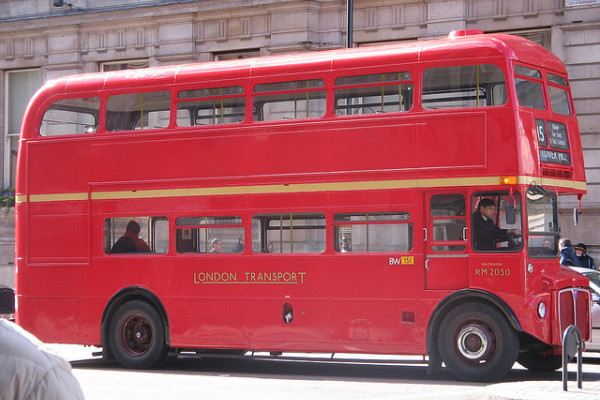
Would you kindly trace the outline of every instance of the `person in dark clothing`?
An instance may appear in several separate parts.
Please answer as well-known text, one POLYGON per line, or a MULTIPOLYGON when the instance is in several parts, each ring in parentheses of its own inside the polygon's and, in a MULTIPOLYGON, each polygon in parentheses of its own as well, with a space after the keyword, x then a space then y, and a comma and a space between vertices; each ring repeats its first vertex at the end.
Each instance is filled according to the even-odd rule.
POLYGON ((232 251, 234 253, 243 253, 244 251, 244 243, 245 241, 244 236, 240 236, 238 240, 238 244, 237 245, 232 251))
POLYGON ((497 243, 509 240, 508 239, 508 234, 521 235, 521 229, 502 229, 497 226, 494 221, 496 211, 496 207, 494 201, 485 197, 479 201, 477 208, 472 217, 472 226, 474 241, 474 246, 476 250, 495 250, 497 243))
POLYGON ((123 236, 117 240, 114 244, 110 252, 111 253, 127 253, 138 252, 134 241, 131 237, 127 236, 123 236))
POLYGON ((110 252, 113 253, 122 253, 145 252, 149 252, 152 250, 150 248, 143 239, 139 238, 139 234, 141 230, 139 224, 132 220, 128 223, 125 234, 115 242, 110 252))
POLYGON ((560 264, 568 266, 575 266, 580 267, 579 259, 577 257, 573 249, 572 244, 570 240, 566 238, 561 238, 559 242, 560 254, 560 264))
POLYGON ((587 246, 583 243, 578 243, 575 247, 575 253, 582 267, 593 269, 596 269, 594 261, 592 257, 587 254, 587 246))

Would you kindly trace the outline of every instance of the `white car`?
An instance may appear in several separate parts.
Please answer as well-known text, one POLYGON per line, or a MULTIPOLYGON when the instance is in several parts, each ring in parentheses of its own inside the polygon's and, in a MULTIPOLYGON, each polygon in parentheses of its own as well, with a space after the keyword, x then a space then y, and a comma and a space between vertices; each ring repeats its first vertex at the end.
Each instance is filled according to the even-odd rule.
POLYGON ((591 311, 592 315, 592 341, 586 343, 586 351, 600 352, 600 271, 579 267, 569 267, 572 269, 580 273, 588 278, 590 282, 589 285, 592 290, 592 294, 593 302, 591 311))

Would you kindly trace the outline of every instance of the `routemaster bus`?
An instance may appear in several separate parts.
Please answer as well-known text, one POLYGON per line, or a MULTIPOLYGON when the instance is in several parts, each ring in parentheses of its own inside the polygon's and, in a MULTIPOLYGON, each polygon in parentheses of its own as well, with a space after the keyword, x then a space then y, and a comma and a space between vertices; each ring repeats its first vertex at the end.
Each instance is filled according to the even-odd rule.
POLYGON ((45 341, 101 346, 103 355, 131 368, 149 368, 176 354, 219 352, 249 355, 253 352, 344 353, 424 356, 432 373, 445 366, 461 380, 493 380, 505 375, 517 361, 531 370, 559 369, 563 331, 575 324, 587 341, 590 336, 590 296, 587 279, 558 265, 557 198, 562 195, 581 196, 587 191, 581 144, 566 68, 555 55, 528 40, 509 35, 459 31, 437 40, 237 60, 70 76, 49 81, 33 97, 24 116, 17 165, 16 210, 17 322, 45 341))

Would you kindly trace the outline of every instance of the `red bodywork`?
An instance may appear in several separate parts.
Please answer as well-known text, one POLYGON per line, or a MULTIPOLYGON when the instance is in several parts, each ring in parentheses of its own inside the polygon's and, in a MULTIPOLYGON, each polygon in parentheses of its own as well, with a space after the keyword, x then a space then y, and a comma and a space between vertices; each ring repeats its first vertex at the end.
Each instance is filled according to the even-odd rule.
MULTIPOLYGON (((426 197, 435 193, 458 192, 469 196, 477 190, 507 190, 497 178, 509 175, 523 178, 510 189, 523 193, 532 181, 561 194, 582 194, 586 191, 583 158, 576 117, 519 107, 512 84, 508 86, 505 106, 451 110, 425 110, 419 104, 422 70, 433 67, 482 63, 497 65, 511 83, 515 63, 566 77, 564 65, 553 54, 521 38, 505 35, 481 35, 396 45, 66 77, 49 82, 33 98, 24 117, 18 160, 17 191, 17 321, 45 341, 95 345, 101 343, 101 326, 112 301, 129 288, 150 294, 163 306, 171 348, 232 348, 265 350, 427 354, 427 332, 441 306, 458 295, 480 294, 494 299, 520 330, 549 345, 560 345, 558 291, 587 286, 586 278, 560 268, 556 260, 529 260, 526 248, 517 253, 493 255, 473 252, 468 245, 463 258, 435 259, 425 268, 429 247, 423 229, 428 227, 426 197), (324 78, 328 97, 333 92, 335 76, 398 70, 411 72, 415 95, 414 107, 405 113, 335 117, 331 100, 323 118, 292 121, 255 122, 249 117, 239 124, 180 128, 173 123, 163 130, 106 132, 102 116, 96 133, 74 137, 39 137, 38 130, 43 113, 54 101, 74 96, 99 97, 102 105, 109 95, 146 90, 166 90, 174 93, 187 88, 241 85, 249 97, 255 84, 281 80, 324 78), (172 230, 179 215, 240 215, 249 237, 251 216, 262 212, 324 212, 327 222, 327 247, 322 254, 259 254, 247 249, 243 254, 223 254, 212 257, 175 253, 173 242, 168 254, 129 255, 118 258, 105 254, 103 243, 104 220, 112 216, 157 215, 168 217, 172 230), (344 254, 334 251, 331 229, 335 212, 352 211, 407 211, 410 215, 414 238, 412 250, 401 254, 344 254), (569 132, 571 165, 546 165, 539 158, 535 118, 563 123, 569 132), (258 279, 261 273, 289 273, 290 284, 203 285, 200 272, 216 273, 239 280, 258 279), (287 303, 295 308, 294 324, 282 323, 282 306, 287 303), (543 298, 549 310, 547 318, 537 317, 537 305, 543 298), (215 194, 185 194, 184 189, 217 189, 215 194), (504 275, 495 273, 490 263, 501 265, 504 275), (528 264, 535 264, 534 273, 527 272, 528 264)), ((578 325, 589 338, 589 305, 579 304, 578 325)))

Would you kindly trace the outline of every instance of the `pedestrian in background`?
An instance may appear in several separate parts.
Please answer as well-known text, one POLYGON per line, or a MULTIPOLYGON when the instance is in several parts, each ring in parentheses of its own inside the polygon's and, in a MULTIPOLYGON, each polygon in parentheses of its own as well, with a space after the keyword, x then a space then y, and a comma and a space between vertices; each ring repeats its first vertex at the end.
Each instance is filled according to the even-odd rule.
POLYGON ((583 243, 578 243, 575 247, 575 253, 582 267, 593 269, 596 269, 593 258, 587 254, 587 246, 583 243))

